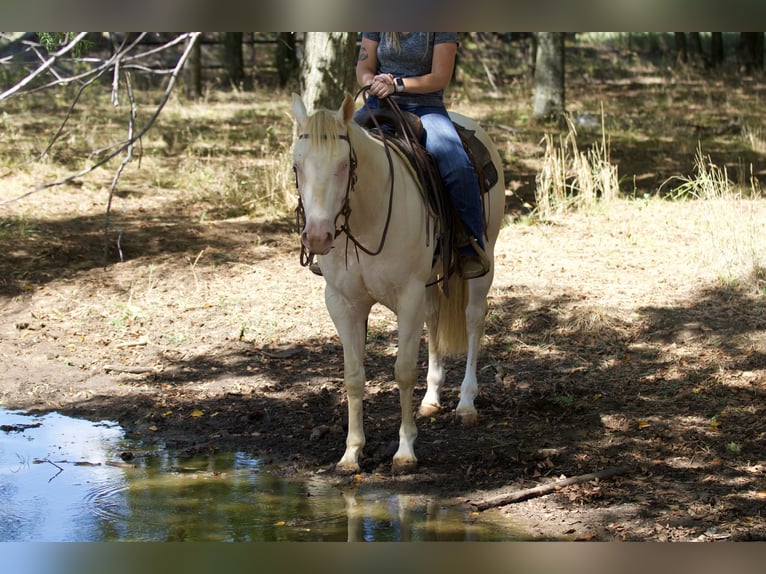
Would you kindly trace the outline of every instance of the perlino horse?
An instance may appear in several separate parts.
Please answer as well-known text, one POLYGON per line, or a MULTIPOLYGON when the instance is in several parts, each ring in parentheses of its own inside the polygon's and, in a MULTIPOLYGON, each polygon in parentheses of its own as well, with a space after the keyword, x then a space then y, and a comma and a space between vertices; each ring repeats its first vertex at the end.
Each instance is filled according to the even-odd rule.
MULTIPOLYGON (((336 468, 342 472, 357 472, 365 439, 362 416, 365 375, 364 361, 367 317, 373 305, 380 302, 396 314, 398 326, 398 350, 393 373, 400 392, 401 414, 398 449, 393 458, 393 472, 409 472, 418 464, 413 447, 417 433, 413 410, 413 392, 417 379, 417 360, 424 322, 427 326, 429 355, 426 392, 418 408, 421 416, 430 416, 440 409, 440 389, 445 379, 445 357, 465 353, 467 358, 456 415, 463 423, 476 424, 478 415, 473 402, 478 393, 477 362, 487 309, 487 295, 493 279, 494 261, 487 275, 466 281, 457 274, 450 274, 447 297, 440 286, 433 283, 435 253, 439 231, 407 161, 387 148, 381 140, 354 122, 354 100, 347 94, 338 110, 319 110, 309 115, 300 96, 292 95, 296 134, 293 153, 294 167, 305 224, 301 232, 301 242, 309 253, 316 254, 326 283, 325 303, 340 336, 344 354, 344 382, 348 398, 348 431, 345 451, 336 468)), ((500 156, 484 130, 469 118, 451 113, 454 121, 474 131, 488 149, 499 177, 484 199, 487 256, 493 261, 494 247, 504 215, 504 183, 500 156)))

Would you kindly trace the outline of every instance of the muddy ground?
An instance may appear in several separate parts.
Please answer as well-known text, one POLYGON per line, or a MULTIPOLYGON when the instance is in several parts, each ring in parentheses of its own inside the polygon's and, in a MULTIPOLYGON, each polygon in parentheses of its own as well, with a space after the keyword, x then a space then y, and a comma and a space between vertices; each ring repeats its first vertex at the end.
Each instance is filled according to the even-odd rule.
MULTIPOLYGON (((544 223, 510 222, 501 232, 480 369, 479 426, 466 429, 453 421, 462 365, 452 361, 441 414, 418 422, 418 471, 410 476, 392 476, 389 464, 397 439, 398 399, 392 376, 396 339, 395 319, 386 309, 375 308, 369 327, 368 387, 365 403, 366 444, 360 476, 336 480, 364 480, 393 489, 475 502, 499 494, 627 464, 629 471, 602 481, 591 481, 491 511, 509 514, 538 539, 622 540, 753 540, 766 538, 766 475, 764 406, 766 323, 762 294, 721 281, 715 266, 708 265, 705 223, 710 204, 621 200, 593 215, 570 215, 544 223)), ((343 452, 346 421, 341 349, 322 300, 323 281, 299 265, 297 240, 289 220, 238 218, 201 223, 193 206, 163 195, 134 193, 119 200, 114 221, 121 225, 120 246, 126 261, 118 263, 114 235, 105 267, 100 195, 79 194, 81 205, 71 205, 71 191, 58 189, 11 209, 36 211, 27 233, 1 239, 0 405, 6 408, 58 412, 94 420, 117 420, 134 440, 197 454, 222 449, 239 449, 263 458, 287 476, 331 469, 343 452)), ((766 206, 756 203, 757 217, 763 217, 766 206)))

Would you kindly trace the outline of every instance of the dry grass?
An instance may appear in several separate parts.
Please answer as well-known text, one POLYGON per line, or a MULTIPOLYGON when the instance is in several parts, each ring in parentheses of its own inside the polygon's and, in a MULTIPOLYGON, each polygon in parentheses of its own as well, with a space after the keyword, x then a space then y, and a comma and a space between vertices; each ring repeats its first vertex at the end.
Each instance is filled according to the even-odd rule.
POLYGON ((719 280, 726 285, 737 286, 760 293, 766 292, 766 239, 763 233, 763 222, 760 215, 761 191, 757 178, 751 176, 747 186, 731 181, 727 169, 716 164, 699 148, 695 157, 695 172, 693 176, 672 178, 681 184, 672 189, 672 195, 677 200, 694 200, 702 202, 704 219, 702 223, 704 231, 700 236, 703 260, 706 265, 718 269, 719 280))
POLYGON ((618 169, 611 161, 610 142, 604 128, 603 109, 602 118, 601 140, 583 152, 578 145, 575 123, 568 117, 568 131, 556 137, 550 133, 546 133, 542 141, 545 151, 541 169, 536 177, 535 197, 537 202, 536 215, 543 220, 572 210, 579 211, 592 212, 596 206, 614 199, 620 195, 618 169))
MULTIPOLYGON (((293 207, 294 186, 288 155, 291 142, 290 123, 279 96, 233 92, 217 92, 202 103, 191 103, 179 97, 170 100, 157 123, 136 146, 135 159, 122 174, 116 191, 121 194, 161 194, 170 192, 180 201, 200 204, 200 217, 229 217, 238 215, 281 216, 293 207)), ((40 156, 64 116, 68 102, 65 96, 44 94, 36 98, 13 100, 6 103, 0 122, 6 136, 0 144, 0 199, 8 199, 91 166, 102 150, 126 137, 127 111, 112 106, 105 91, 88 93, 72 115, 62 136, 44 157, 40 156)), ((100 189, 106 194, 122 157, 118 156, 108 164, 78 180, 77 186, 100 189)), ((142 91, 144 109, 151 111, 156 94, 142 91)), ((147 118, 139 114, 138 123, 147 118)))

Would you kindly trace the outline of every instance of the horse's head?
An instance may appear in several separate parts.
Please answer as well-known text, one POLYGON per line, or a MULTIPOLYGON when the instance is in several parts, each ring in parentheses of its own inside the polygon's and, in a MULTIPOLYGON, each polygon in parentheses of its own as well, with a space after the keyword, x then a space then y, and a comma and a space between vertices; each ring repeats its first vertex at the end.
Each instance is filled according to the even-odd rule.
POLYGON ((348 135, 348 125, 354 114, 354 100, 347 94, 340 108, 336 111, 321 110, 309 115, 302 100, 297 94, 293 94, 293 110, 296 127, 296 138, 293 153, 293 165, 301 201, 305 215, 305 226, 301 233, 301 242, 309 252, 324 255, 331 250, 336 234, 336 220, 346 204, 353 174, 352 156, 348 135))

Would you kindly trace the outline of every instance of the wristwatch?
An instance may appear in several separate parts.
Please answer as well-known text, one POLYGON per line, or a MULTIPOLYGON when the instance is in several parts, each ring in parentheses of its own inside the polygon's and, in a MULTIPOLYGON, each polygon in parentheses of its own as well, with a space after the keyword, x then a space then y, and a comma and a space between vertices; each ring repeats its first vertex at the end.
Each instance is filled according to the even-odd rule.
POLYGON ((399 77, 398 77, 394 79, 395 83, 395 91, 398 93, 403 91, 404 89, 404 85, 403 78, 399 77))

